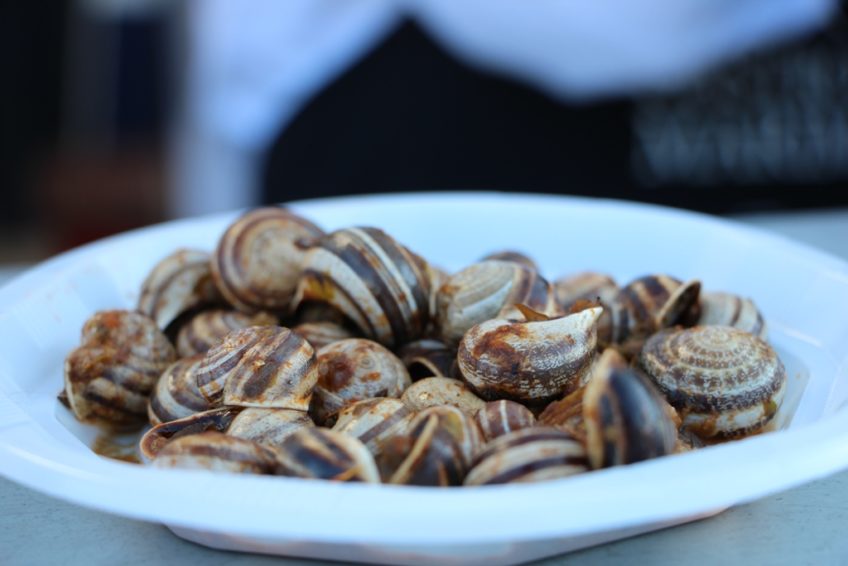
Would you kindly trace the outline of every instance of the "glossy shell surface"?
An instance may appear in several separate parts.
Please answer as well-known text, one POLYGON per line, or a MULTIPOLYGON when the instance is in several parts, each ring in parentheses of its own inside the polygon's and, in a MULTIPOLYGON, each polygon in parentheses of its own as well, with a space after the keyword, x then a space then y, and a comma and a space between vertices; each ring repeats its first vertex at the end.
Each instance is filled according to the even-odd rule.
POLYGON ((303 428, 288 436, 276 451, 280 473, 295 477, 341 481, 379 483, 380 477, 374 459, 362 442, 355 438, 335 431, 316 427, 303 428))
POLYGON ((199 434, 178 438, 167 444, 158 454, 153 462, 154 467, 171 468, 196 469, 220 472, 266 474, 274 474, 277 464, 272 453, 257 443, 216 432, 205 432, 199 434))
POLYGON ((269 313, 261 312, 254 314, 246 314, 239 311, 222 309, 213 309, 203 311, 192 317, 181 326, 177 336, 176 346, 178 355, 183 358, 199 354, 204 354, 212 347, 218 344, 231 332, 252 326, 269 326, 278 324, 277 318, 269 313))
POLYGON ((149 401, 148 414, 150 424, 155 426, 160 423, 175 420, 210 408, 209 403, 202 395, 197 387, 195 371, 202 360, 202 355, 197 355, 192 357, 179 360, 171 365, 162 373, 157 382, 149 401))

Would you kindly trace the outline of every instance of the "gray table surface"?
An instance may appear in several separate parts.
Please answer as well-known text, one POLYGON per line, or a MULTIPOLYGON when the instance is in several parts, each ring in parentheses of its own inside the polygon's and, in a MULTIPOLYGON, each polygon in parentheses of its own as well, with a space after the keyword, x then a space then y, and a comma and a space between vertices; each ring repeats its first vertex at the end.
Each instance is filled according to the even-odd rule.
MULTIPOLYGON (((848 471, 745 505, 738 506, 712 518, 541 561, 537 564, 609 564, 613 563, 688 564, 740 563, 757 564, 848 564, 848 471)), ((0 565, 64 564, 106 565, 121 564, 169 564, 173 563, 258 565, 272 562, 286 564, 321 564, 316 561, 277 558, 215 551, 179 539, 162 526, 128 519, 90 510, 43 495, 0 478, 0 565)), ((739 216, 737 220, 785 235, 848 259, 848 209, 823 211, 739 216)), ((0 283, 18 271, 20 267, 0 268, 0 283)))

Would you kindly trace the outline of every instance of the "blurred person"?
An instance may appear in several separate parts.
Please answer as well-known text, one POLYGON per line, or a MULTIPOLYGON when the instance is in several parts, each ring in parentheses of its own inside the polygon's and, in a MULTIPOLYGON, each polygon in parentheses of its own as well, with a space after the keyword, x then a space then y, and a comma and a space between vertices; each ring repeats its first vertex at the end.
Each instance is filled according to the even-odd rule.
POLYGON ((837 0, 643 0, 625 3, 602 0, 591 3, 544 1, 529 5, 515 1, 389 0, 267 0, 252 3, 250 10, 225 0, 188 3, 188 38, 184 93, 174 130, 172 215, 181 216, 309 197, 404 190, 467 189, 507 189, 629 197, 635 187, 631 169, 632 96, 677 90, 705 72, 753 50, 771 46, 821 27, 835 11, 837 0))

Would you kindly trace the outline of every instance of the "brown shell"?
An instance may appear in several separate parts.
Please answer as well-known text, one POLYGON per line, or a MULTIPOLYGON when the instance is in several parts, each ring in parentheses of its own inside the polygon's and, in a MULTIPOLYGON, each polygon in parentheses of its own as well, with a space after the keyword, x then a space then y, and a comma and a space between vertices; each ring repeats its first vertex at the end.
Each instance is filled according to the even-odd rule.
POLYGON ((503 251, 494 252, 486 255, 479 261, 496 260, 514 262, 527 268, 534 271, 540 271, 536 262, 528 255, 522 252, 514 250, 501 250, 503 251))
POLYGON ((71 409, 79 420, 119 426, 136 426, 146 421, 148 398, 160 375, 176 358, 173 348, 168 340, 152 319, 138 312, 114 310, 95 313, 84 325, 82 332, 82 344, 67 356, 64 367, 64 386, 71 409))
POLYGON ((182 437, 169 442, 158 454, 153 462, 154 466, 162 468, 200 469, 218 472, 269 474, 275 473, 277 465, 273 455, 269 450, 254 442, 225 435, 218 432, 205 432, 200 434, 182 437))
POLYGON ((315 427, 307 427, 299 430, 287 437, 276 451, 279 465, 278 472, 284 475, 306 478, 339 481, 379 483, 380 477, 373 457, 364 444, 354 437, 331 430, 315 427))
POLYGON ((261 312, 251 315, 232 310, 214 309, 201 312, 191 318, 180 329, 176 340, 177 352, 180 357, 188 357, 199 354, 204 354, 212 347, 218 344, 231 332, 252 326, 270 326, 278 324, 277 318, 269 313, 261 312))
POLYGON ((381 453, 386 440, 398 435, 403 435, 407 433, 414 414, 404 403, 397 399, 391 398, 371 398, 348 405, 340 411, 333 430, 358 438, 375 456, 381 453))
POLYGON ((447 486, 461 484, 472 458, 481 445, 481 434, 475 422, 462 411, 453 407, 441 406, 426 409, 418 414, 411 424, 409 434, 392 438, 385 446, 377 461, 385 483, 412 485, 447 486))
POLYGON ((513 262, 494 260, 487 260, 470 266, 455 274, 440 288, 438 296, 438 321, 441 341, 450 347, 459 343, 465 333, 474 326, 496 317, 505 306, 521 303, 541 312, 549 311, 555 302, 550 284, 535 271, 513 262))
POLYGON ((420 380, 408 387, 404 392, 401 399, 412 411, 420 411, 430 407, 447 405, 455 407, 472 416, 485 406, 485 401, 476 396, 466 384, 456 379, 440 377, 433 377, 420 380))
POLYGON ((320 349, 317 354, 317 381, 309 410, 314 420, 319 424, 323 424, 345 406, 354 402, 374 397, 399 397, 411 383, 409 375, 401 360, 382 345, 367 339, 352 338, 335 342, 320 349))
POLYGON ((750 333, 764 340, 767 336, 767 326, 761 313, 752 300, 728 293, 720 292, 701 293, 700 302, 700 316, 697 322, 698 325, 716 325, 733 327, 750 333))
POLYGON ((219 345, 209 350, 196 371, 198 388, 206 399, 213 404, 222 402, 230 406, 243 406, 284 408, 307 411, 317 377, 317 364, 314 350, 306 341, 286 328, 270 326, 241 329, 230 334, 219 345))
POLYGON ((235 407, 224 407, 197 413, 175 420, 158 424, 146 432, 142 437, 139 443, 139 449, 143 457, 147 460, 153 460, 166 444, 175 439, 187 436, 194 435, 209 431, 224 432, 228 429, 233 420, 243 409, 235 407))
POLYGON ((567 394, 577 388, 587 376, 594 356, 596 344, 596 323, 603 309, 596 307, 564 317, 544 321, 522 322, 511 322, 503 320, 491 320, 478 325, 467 332, 460 344, 457 358, 459 368, 465 380, 478 395, 486 400, 509 399, 540 404, 567 394))
POLYGON ((212 273, 216 284, 221 293, 234 308, 250 313, 261 310, 282 311, 288 310, 302 270, 303 248, 308 242, 323 235, 323 231, 311 222, 282 208, 268 207, 253 210, 240 217, 226 230, 219 242, 212 261, 212 273))
POLYGON ((330 304, 343 313, 358 326, 365 336, 390 347, 402 344, 423 337, 430 321, 430 276, 426 262, 379 229, 373 228, 350 228, 334 232, 323 238, 307 252, 304 261, 304 270, 295 301, 296 305, 303 301, 322 301, 330 304))
POLYGON ((306 412, 288 409, 249 407, 244 409, 235 417, 226 431, 228 435, 256 442, 266 447, 275 448, 279 447, 286 438, 301 428, 315 426, 306 412))
POLYGON ((425 339, 408 343, 398 350, 398 355, 406 366, 412 379, 416 380, 428 377, 454 377, 456 358, 456 351, 437 340, 431 339, 425 339))
POLYGON ((542 481, 566 477, 588 471, 588 462, 584 448, 580 443, 565 432, 553 428, 533 427, 515 431, 499 437, 488 443, 476 458, 464 482, 466 486, 542 481))
POLYGON ((698 326, 688 329, 662 331, 650 337, 645 344, 639 360, 641 366, 683 418, 683 425, 702 438, 721 437, 739 437, 759 430, 773 418, 783 400, 786 388, 786 371, 776 353, 767 343, 751 334, 731 327, 715 326, 698 326))
POLYGON ((521 404, 507 400, 499 400, 487 403, 476 413, 475 419, 483 435, 483 439, 487 442, 511 432, 536 425, 536 419, 531 411, 521 404))
POLYGON ((553 287, 556 298, 561 307, 567 311, 578 301, 596 301, 603 305, 608 304, 615 298, 619 291, 619 287, 613 278, 608 275, 595 272, 583 272, 559 278, 553 282, 553 287))
POLYGON ((210 408, 209 403, 202 395, 197 387, 195 371, 202 361, 203 355, 198 355, 179 360, 168 367, 160 376, 149 400, 148 415, 150 424, 154 426, 161 423, 179 419, 210 408))
POLYGON ((292 331, 298 334, 310 343, 316 351, 330 344, 343 340, 356 337, 355 334, 345 327, 335 322, 325 321, 327 322, 308 322, 299 324, 293 327, 292 331))

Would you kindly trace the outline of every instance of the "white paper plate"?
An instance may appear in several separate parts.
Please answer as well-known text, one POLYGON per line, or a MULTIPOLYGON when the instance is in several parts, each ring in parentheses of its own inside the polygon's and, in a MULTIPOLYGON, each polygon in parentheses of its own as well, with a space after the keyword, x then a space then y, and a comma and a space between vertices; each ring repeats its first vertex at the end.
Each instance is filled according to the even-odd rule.
POLYGON ((58 256, 0 289, 0 473, 31 488, 92 508, 169 525, 177 534, 210 546, 298 556, 393 563, 463 563, 508 564, 551 555, 698 518, 832 473, 848 466, 848 264, 785 239, 707 217, 668 209, 610 201, 525 195, 445 193, 324 200, 298 203, 291 207, 329 229, 353 225, 377 225, 438 265, 453 271, 494 250, 518 247, 535 257, 549 278, 589 268, 609 272, 622 282, 650 272, 701 279, 706 289, 731 291, 755 298, 769 323, 771 340, 783 358, 790 376, 790 393, 799 402, 789 429, 690 453, 548 483, 469 489, 443 489, 339 484, 283 478, 150 469, 97 457, 89 448, 96 432, 73 421, 54 399, 61 386, 63 357, 78 343, 82 322, 98 309, 134 307, 142 278, 159 259, 180 245, 211 249, 235 213, 170 223, 111 238, 58 256))

